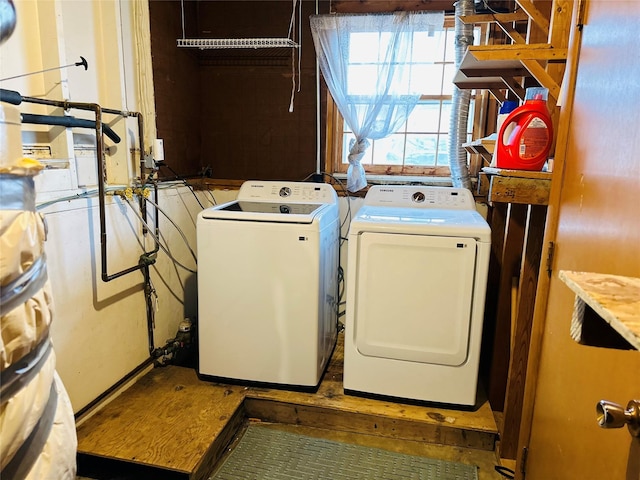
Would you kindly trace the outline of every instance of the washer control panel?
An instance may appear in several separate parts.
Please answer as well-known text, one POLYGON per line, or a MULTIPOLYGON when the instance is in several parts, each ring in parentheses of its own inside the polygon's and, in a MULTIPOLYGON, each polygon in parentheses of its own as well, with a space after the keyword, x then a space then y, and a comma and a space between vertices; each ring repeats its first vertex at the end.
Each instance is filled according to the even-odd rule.
POLYGON ((321 183, 297 182, 259 181, 248 181, 243 183, 238 194, 237 200, 247 200, 269 202, 279 202, 286 198, 287 203, 333 203, 337 202, 337 195, 332 185, 321 183))

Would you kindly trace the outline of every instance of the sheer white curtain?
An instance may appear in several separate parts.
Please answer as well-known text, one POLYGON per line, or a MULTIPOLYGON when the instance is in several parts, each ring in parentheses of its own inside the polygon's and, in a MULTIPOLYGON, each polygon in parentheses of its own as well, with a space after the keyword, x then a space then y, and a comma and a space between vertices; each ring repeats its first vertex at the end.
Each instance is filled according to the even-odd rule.
POLYGON ((348 126, 354 133, 355 139, 350 142, 348 159, 347 190, 354 192, 364 188, 367 183, 361 160, 369 145, 368 139, 375 140, 386 137, 400 128, 419 100, 421 91, 420 71, 419 64, 424 65, 423 55, 413 49, 414 35, 427 35, 437 29, 443 29, 444 12, 397 12, 388 14, 342 14, 312 15, 310 21, 314 44, 320 68, 334 101, 348 126))

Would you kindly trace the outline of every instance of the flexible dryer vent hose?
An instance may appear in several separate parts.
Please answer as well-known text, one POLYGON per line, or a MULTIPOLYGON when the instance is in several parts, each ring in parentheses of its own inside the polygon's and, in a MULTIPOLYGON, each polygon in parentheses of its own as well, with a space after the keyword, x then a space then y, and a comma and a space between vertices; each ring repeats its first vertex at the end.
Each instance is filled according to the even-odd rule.
MULTIPOLYGON (((451 176, 454 187, 471 189, 471 184, 467 162, 467 153, 462 144, 467 141, 467 130, 470 99, 471 95, 470 90, 462 90, 454 85, 452 104, 452 113, 450 121, 450 132, 449 157, 451 176)), ((473 25, 466 25, 460 20, 460 16, 470 15, 475 12, 473 0, 458 0, 455 4, 455 67, 459 67, 469 45, 473 45, 473 25)))

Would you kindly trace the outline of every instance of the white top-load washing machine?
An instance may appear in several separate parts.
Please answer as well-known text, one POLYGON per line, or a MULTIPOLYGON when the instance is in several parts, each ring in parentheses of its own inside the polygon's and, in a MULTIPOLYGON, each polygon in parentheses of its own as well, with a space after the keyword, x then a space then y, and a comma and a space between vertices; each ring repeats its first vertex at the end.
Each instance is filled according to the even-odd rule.
POLYGON ((340 221, 337 196, 332 186, 318 183, 263 181, 248 181, 242 185, 235 201, 203 210, 197 218, 199 374, 222 379, 310 387, 317 386, 336 342, 340 221))
POLYGON ((484 305, 490 250, 490 227, 476 209, 472 194, 467 189, 417 186, 374 186, 368 191, 363 205, 351 222, 348 249, 344 375, 344 389, 348 392, 359 392, 424 401, 471 406, 475 404, 483 322, 484 305))

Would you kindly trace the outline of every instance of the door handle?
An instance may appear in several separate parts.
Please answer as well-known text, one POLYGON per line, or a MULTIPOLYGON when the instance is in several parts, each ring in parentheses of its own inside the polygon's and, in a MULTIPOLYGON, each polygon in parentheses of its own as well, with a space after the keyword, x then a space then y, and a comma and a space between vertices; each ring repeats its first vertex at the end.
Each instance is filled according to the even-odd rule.
POLYGON ((598 425, 602 428, 620 428, 626 424, 632 436, 636 437, 640 437, 640 400, 630 400, 625 410, 621 405, 605 400, 600 400, 596 406, 597 418, 598 425))

